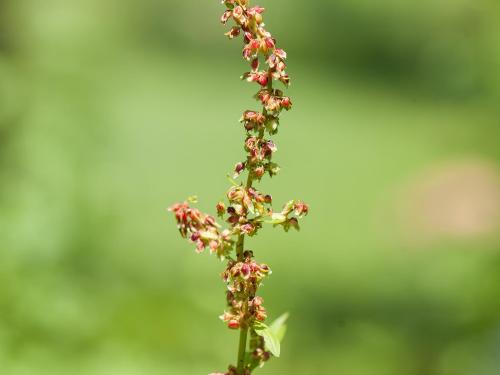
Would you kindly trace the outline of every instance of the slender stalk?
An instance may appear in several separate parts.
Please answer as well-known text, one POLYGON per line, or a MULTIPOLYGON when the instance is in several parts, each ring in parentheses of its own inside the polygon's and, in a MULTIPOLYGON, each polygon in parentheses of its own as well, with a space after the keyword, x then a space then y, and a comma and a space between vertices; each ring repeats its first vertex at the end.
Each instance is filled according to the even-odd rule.
POLYGON ((244 370, 245 364, 245 357, 247 342, 248 331, 248 327, 242 327, 240 331, 239 348, 238 352, 237 373, 240 375, 242 375, 244 370))
MULTIPOLYGON (((247 342, 248 332, 248 328, 245 324, 240 329, 239 347, 238 351, 237 368, 237 374, 242 375, 245 367, 245 358, 247 342)), ((241 233, 237 240, 236 250, 238 261, 243 261, 244 246, 244 242, 245 236, 241 233)), ((251 171, 249 170, 246 185, 247 190, 252 187, 254 181, 254 177, 251 171)), ((263 139, 265 134, 265 129, 261 128, 258 135, 259 140, 263 139)), ((244 305, 244 311, 246 315, 248 307, 248 298, 244 305)), ((272 80, 270 79, 267 86, 268 90, 272 90, 272 80)), ((267 116, 267 111, 264 106, 263 112, 267 116)))

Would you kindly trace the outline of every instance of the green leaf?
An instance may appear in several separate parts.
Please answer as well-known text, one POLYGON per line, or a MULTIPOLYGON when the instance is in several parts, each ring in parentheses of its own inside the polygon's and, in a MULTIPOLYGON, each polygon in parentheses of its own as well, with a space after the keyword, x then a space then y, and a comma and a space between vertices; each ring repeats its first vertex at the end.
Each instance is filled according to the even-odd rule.
POLYGON ((286 322, 289 317, 289 313, 288 312, 283 314, 275 320, 270 324, 269 328, 274 334, 279 341, 282 342, 287 330, 286 322))
POLYGON ((260 336, 264 338, 266 350, 270 351, 275 357, 280 357, 280 342, 272 330, 268 326, 263 323, 259 323, 254 326, 254 331, 260 336))

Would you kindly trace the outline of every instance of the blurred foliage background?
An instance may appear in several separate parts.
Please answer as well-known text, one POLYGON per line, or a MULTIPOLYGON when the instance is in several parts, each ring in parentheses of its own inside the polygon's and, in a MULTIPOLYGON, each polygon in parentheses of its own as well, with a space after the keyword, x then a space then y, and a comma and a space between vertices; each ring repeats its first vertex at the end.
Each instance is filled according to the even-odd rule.
MULTIPOLYGON (((242 158, 243 131, 237 120, 244 109, 257 108, 251 97, 256 88, 238 80, 246 65, 240 58, 241 43, 225 41, 218 19, 222 9, 218 1, 120 0, 1 0, 0 11, 0 373, 8 375, 71 374, 202 374, 223 369, 236 358, 237 333, 227 330, 217 318, 224 308, 224 287, 218 275, 224 266, 207 254, 196 256, 191 246, 181 240, 165 207, 194 193, 199 195, 201 209, 212 212, 228 186, 225 174, 242 158)), ((297 197, 311 203, 311 214, 304 222, 301 234, 268 230, 247 245, 275 271, 262 291, 272 319, 285 311, 292 313, 281 359, 270 362, 259 374, 413 375, 492 375, 500 373, 500 68, 500 3, 493 0, 431 0, 413 1, 323 0, 303 2, 261 0, 268 10, 266 23, 288 53, 295 110, 285 115, 277 141, 282 172, 275 180, 263 182, 260 189, 273 194, 276 204, 297 197)))

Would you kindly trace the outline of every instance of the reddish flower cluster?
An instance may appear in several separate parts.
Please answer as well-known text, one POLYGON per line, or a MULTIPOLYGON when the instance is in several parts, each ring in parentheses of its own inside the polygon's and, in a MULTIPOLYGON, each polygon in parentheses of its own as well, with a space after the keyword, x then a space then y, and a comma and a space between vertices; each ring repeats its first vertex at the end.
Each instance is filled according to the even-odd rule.
MULTIPOLYGON (((261 140, 266 130, 272 135, 277 132, 279 124, 279 114, 284 109, 289 111, 292 107, 291 98, 283 95, 283 91, 272 88, 273 81, 280 81, 287 87, 290 82, 290 78, 286 71, 286 63, 287 53, 282 49, 276 47, 276 41, 273 37, 264 27, 262 15, 265 9, 259 6, 249 7, 247 0, 228 0, 223 2, 227 8, 220 21, 225 25, 231 18, 235 24, 226 35, 232 39, 243 33, 244 42, 243 53, 244 59, 250 62, 250 71, 243 74, 242 79, 258 83, 261 87, 255 98, 263 104, 263 112, 249 110, 244 112, 241 121, 248 133, 255 131, 261 140), (260 69, 261 61, 265 62, 267 69, 260 69)), ((260 179, 267 171, 272 176, 278 173, 279 167, 274 163, 266 166, 261 163, 255 162, 258 157, 262 158, 255 149, 247 147, 249 163, 238 163, 235 169, 235 174, 239 175, 246 167, 255 178, 260 179)))
POLYGON ((269 195, 263 195, 255 189, 251 187, 247 188, 240 186, 234 186, 228 191, 227 195, 230 205, 226 210, 224 205, 221 201, 217 206, 218 213, 222 218, 227 213, 228 217, 226 221, 232 226, 232 232, 237 235, 244 234, 252 236, 256 234, 257 230, 262 227, 263 216, 269 215, 272 212, 270 206, 273 198, 269 195))
POLYGON ((278 113, 283 109, 288 110, 292 109, 292 103, 289 97, 283 96, 283 92, 280 90, 263 89, 258 92, 257 97, 261 102, 267 112, 278 113))
POLYGON ((256 296, 257 291, 263 279, 272 272, 266 264, 258 264, 252 259, 253 255, 251 251, 246 251, 244 261, 230 261, 226 270, 222 273, 222 277, 228 288, 227 294, 228 310, 219 318, 227 323, 229 328, 234 329, 251 326, 254 321, 264 321, 267 317, 265 308, 263 306, 263 298, 256 296))
POLYGON ((298 230, 299 226, 298 219, 300 219, 307 215, 309 211, 309 206, 302 201, 293 201, 293 200, 286 203, 283 208, 281 212, 272 214, 270 223, 274 224, 275 226, 279 225, 283 226, 284 230, 287 231, 292 227, 298 230), (290 217, 291 214, 295 215, 295 217, 290 217))
POLYGON ((173 212, 177 221, 179 230, 183 238, 189 238, 192 242, 196 244, 196 248, 197 252, 202 252, 208 247, 212 253, 216 253, 219 257, 224 258, 233 247, 233 241, 231 237, 231 233, 228 229, 221 231, 219 226, 213 217, 202 213, 197 209, 191 208, 187 202, 175 204, 168 209, 173 212))

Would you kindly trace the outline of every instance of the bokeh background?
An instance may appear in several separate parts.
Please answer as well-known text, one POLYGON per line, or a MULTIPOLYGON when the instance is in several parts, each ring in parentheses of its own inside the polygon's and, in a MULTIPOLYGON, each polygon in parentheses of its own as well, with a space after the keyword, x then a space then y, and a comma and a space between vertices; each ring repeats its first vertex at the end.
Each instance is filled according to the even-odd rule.
MULTIPOLYGON (((237 120, 244 109, 258 108, 251 98, 256 87, 238 81, 246 66, 240 58, 241 41, 225 41, 218 19, 222 9, 218 1, 120 0, 0 0, 0 373, 7 375, 111 375, 202 374, 223 369, 236 357, 237 335, 216 319, 224 308, 224 287, 218 275, 224 266, 206 253, 197 257, 188 243, 182 242, 165 207, 196 193, 202 209, 212 212, 228 186, 225 176, 242 156, 243 131, 237 120)), ((497 375, 500 371, 500 2, 492 0, 428 0, 414 1, 322 0, 312 1, 262 0, 259 4, 268 7, 266 23, 288 53, 295 110, 284 115, 277 141, 282 174, 259 187, 273 196, 278 205, 293 197, 311 203, 311 213, 299 234, 269 229, 247 243, 275 271, 262 290, 271 318, 289 310, 291 316, 281 358, 270 362, 259 374, 410 375, 497 375)))

